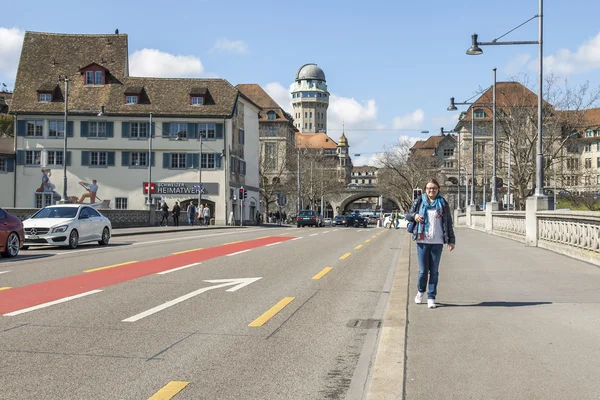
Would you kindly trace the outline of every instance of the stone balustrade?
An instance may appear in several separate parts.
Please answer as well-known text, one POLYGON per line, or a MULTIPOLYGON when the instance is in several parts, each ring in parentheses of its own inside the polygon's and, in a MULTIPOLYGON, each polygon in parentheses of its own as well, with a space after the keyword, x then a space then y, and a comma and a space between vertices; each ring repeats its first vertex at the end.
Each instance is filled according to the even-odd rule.
POLYGON ((497 211, 492 213, 492 226, 493 228, 492 233, 525 243, 526 228, 525 225, 525 212, 521 211, 508 212, 502 211, 497 211))
POLYGON ((485 231, 486 229, 486 216, 485 212, 472 212, 471 215, 471 227, 474 229, 485 231))

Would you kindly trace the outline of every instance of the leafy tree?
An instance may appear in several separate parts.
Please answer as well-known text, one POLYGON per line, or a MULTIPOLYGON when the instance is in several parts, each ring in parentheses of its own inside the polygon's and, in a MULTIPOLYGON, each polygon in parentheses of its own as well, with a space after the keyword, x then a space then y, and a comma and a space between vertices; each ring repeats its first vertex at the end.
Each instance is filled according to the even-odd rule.
POLYGON ((14 135, 14 121, 12 116, 10 115, 6 115, 0 114, 0 137, 13 137, 14 135))

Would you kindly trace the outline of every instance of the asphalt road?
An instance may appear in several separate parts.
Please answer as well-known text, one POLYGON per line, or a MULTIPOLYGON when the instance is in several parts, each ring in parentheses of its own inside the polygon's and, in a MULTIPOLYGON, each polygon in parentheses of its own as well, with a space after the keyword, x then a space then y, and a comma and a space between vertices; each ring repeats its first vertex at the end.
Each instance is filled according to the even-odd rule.
POLYGON ((222 231, 186 232, 112 238, 110 246, 84 245, 73 251, 51 248, 23 251, 17 259, 0 261, 0 319, 0 399, 146 399, 158 394, 177 399, 326 399, 361 398, 368 376, 368 364, 375 350, 376 319, 381 318, 401 240, 401 233, 370 227, 366 229, 346 228, 251 228, 222 231))

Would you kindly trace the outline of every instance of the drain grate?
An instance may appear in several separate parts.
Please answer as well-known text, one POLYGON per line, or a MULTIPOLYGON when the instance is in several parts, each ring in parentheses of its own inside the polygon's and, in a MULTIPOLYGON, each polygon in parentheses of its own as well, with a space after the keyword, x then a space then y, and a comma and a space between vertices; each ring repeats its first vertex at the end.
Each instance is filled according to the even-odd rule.
POLYGON ((377 329, 381 328, 383 322, 379 319, 353 319, 348 322, 346 326, 351 328, 368 329, 373 329, 377 328, 377 329))

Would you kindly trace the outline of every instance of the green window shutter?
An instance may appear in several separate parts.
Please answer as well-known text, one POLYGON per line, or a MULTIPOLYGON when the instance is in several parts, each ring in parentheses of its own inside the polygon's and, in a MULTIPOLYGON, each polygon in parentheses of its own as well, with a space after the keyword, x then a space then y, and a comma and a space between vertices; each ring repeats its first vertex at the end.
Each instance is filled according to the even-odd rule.
POLYGON ((81 165, 84 166, 89 166, 90 164, 90 152, 88 151, 82 151, 81 154, 81 165))
POLYGON ((129 138, 130 136, 130 123, 128 122, 122 122, 121 132, 123 138, 129 138))
POLYGON ((198 138, 198 128, 196 123, 188 123, 188 136, 190 139, 194 139, 198 138))
POLYGON ((107 152, 107 166, 115 166, 115 152, 113 151, 109 151, 111 152, 107 152))
POLYGON ((152 152, 151 155, 151 166, 154 167, 155 165, 155 152, 152 152))
POLYGON ((164 137, 169 137, 170 135, 170 123, 166 122, 163 122, 162 125, 162 132, 161 136, 164 137))
POLYGON ((218 139, 222 139, 223 137, 224 130, 223 128, 223 124, 214 124, 216 125, 215 134, 215 138, 218 139))
POLYGON ((170 167, 170 153, 163 153, 163 168, 165 169, 169 169, 170 167))
POLYGON ((218 153, 215 153, 215 168, 217 169, 221 169, 222 167, 222 154, 218 153))
POLYGON ((193 154, 193 165, 192 167, 196 169, 199 168, 200 162, 200 155, 196 153, 197 154, 193 154))
POLYGON ((6 159, 6 164, 7 172, 14 172, 15 162, 15 160, 11 158, 10 159, 6 159))
POLYGON ((73 137, 74 127, 73 129, 74 125, 73 121, 67 121, 67 137, 73 137))
POLYGON ((25 163, 25 151, 23 150, 17 150, 16 153, 16 164, 19 165, 24 165, 25 163))
POLYGON ((114 137, 114 122, 110 121, 111 122, 106 122, 106 135, 109 139, 110 138, 114 137))
POLYGON ((87 121, 81 121, 80 124, 80 137, 88 137, 89 127, 89 122, 87 121))
POLYGON ((155 128, 156 124, 153 122, 151 125, 151 136, 154 137, 155 135, 155 128))
POLYGON ((186 156, 186 168, 194 168, 194 153, 187 153, 186 156))
POLYGON ((130 154, 132 153, 125 151, 123 151, 122 154, 121 165, 125 167, 129 167, 130 165, 130 154))
POLYGON ((70 166, 71 164, 71 151, 67 151, 66 158, 66 160, 65 161, 67 166, 70 166))
POLYGON ((27 121, 18 121, 17 124, 17 136, 26 136, 27 125, 27 121))

